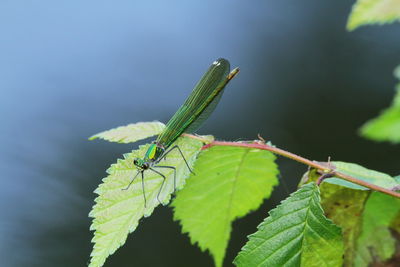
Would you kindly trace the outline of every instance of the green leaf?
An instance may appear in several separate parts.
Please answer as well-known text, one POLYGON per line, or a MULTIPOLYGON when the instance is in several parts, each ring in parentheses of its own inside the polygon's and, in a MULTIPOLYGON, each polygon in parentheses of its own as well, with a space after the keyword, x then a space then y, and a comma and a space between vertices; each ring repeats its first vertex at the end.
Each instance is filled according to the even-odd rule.
POLYGON ((344 266, 352 266, 356 253, 356 243, 361 231, 361 215, 364 209, 365 203, 371 191, 356 190, 328 183, 323 183, 320 185, 321 195, 321 204, 325 212, 325 215, 337 225, 341 227, 343 236, 345 252, 344 259, 344 266))
POLYGON ((362 217, 362 229, 361 234, 357 241, 357 249, 354 264, 355 267, 369 266, 373 262, 376 264, 378 260, 382 263, 392 257, 395 251, 395 240, 392 236, 389 230, 392 221, 399 215, 400 209, 400 200, 390 196, 377 192, 372 192, 366 203, 362 217))
POLYGON ((277 207, 269 212, 269 216, 258 227, 258 231, 249 236, 249 240, 242 250, 234 260, 235 265, 247 267, 258 266, 316 266, 320 267, 325 266, 342 266, 343 245, 340 228, 335 225, 324 216, 320 203, 319 189, 314 183, 310 183, 303 186, 285 200, 277 207))
MULTIPOLYGON (((328 163, 325 162, 325 164, 330 166, 335 169, 335 170, 363 181, 369 182, 369 183, 380 186, 384 188, 392 190, 394 188, 400 185, 395 179, 387 174, 373 170, 371 170, 357 164, 337 161, 332 162, 328 163)), ((349 182, 338 177, 324 179, 323 181, 331 184, 335 184, 354 189, 363 190, 368 190, 368 188, 349 182)))
MULTIPOLYGON (((147 204, 145 208, 140 174, 127 190, 123 190, 127 187, 137 173, 137 170, 133 163, 134 158, 143 157, 149 145, 145 145, 138 149, 124 155, 124 159, 120 159, 107 170, 108 175, 94 192, 99 195, 95 200, 96 203, 89 215, 94 218, 91 226, 91 230, 95 230, 93 241, 94 247, 92 252, 90 266, 102 266, 108 256, 112 254, 121 246, 125 243, 128 234, 136 229, 140 218, 150 216, 155 207, 159 205, 157 198, 162 182, 162 177, 154 173, 149 170, 145 171, 145 192, 147 200, 147 204)), ((162 165, 176 167, 177 189, 182 188, 189 173, 189 171, 178 151, 174 151, 169 154, 167 159, 162 161, 162 165)), ((200 150, 203 144, 201 141, 186 137, 180 137, 176 143, 182 150, 189 165, 192 166, 196 157, 200 150)), ((174 190, 174 181, 173 170, 169 169, 157 169, 167 177, 162 189, 159 200, 165 204, 169 202, 171 194, 174 190)))
MULTIPOLYGON (((396 214, 399 219, 400 200, 378 192, 374 192, 355 190, 337 185, 326 183, 322 183, 320 187, 322 200, 321 203, 327 217, 333 220, 334 223, 342 228, 345 248, 344 266, 369 266, 373 259, 374 263, 378 263, 378 259, 384 260, 389 258, 393 254, 394 248, 394 240, 391 236, 388 228, 396 229, 396 222, 395 220, 396 214)), ((314 168, 303 177, 303 182, 308 181, 316 181, 320 175, 314 168)))
POLYGON ((393 229, 394 233, 395 231, 397 235, 397 242, 400 242, 400 213, 398 213, 396 217, 396 219, 395 217, 391 223, 390 228, 393 229))
POLYGON ((90 137, 89 140, 93 140, 99 138, 112 142, 125 143, 130 143, 160 134, 165 127, 163 123, 156 121, 152 122, 141 122, 118 127, 110 130, 104 131, 90 137))
POLYGON ((238 147, 215 146, 202 152, 195 164, 195 175, 191 175, 184 189, 178 193, 172 204, 174 208, 174 219, 180 220, 183 232, 188 232, 192 243, 197 242, 202 251, 208 249, 211 253, 217 267, 222 265, 230 235, 232 221, 258 208, 265 198, 269 197, 274 186, 278 184, 277 176, 278 172, 277 166, 274 162, 275 156, 268 151, 238 147))
POLYGON ((394 143, 400 143, 400 83, 397 87, 397 92, 391 107, 383 110, 379 116, 367 122, 361 127, 360 131, 361 135, 367 138, 377 141, 388 141, 394 143))
POLYGON ((397 20, 400 20, 400 2, 397 0, 359 0, 353 5, 352 11, 348 20, 347 27, 348 30, 353 30, 360 26, 368 24, 380 24, 391 23, 397 20))

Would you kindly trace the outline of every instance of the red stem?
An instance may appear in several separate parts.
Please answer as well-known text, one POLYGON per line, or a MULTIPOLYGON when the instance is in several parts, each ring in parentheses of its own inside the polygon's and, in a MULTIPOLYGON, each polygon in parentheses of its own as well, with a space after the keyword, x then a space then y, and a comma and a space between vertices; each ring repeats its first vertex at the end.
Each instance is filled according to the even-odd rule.
POLYGON ((291 159, 307 165, 320 170, 325 173, 329 173, 337 177, 339 177, 345 180, 371 189, 377 191, 399 198, 400 198, 400 193, 366 182, 332 169, 318 162, 311 161, 298 155, 292 153, 269 145, 264 143, 246 143, 232 142, 218 141, 215 141, 203 146, 202 149, 203 150, 207 149, 213 146, 224 146, 243 147, 252 148, 270 151, 274 153, 291 159))

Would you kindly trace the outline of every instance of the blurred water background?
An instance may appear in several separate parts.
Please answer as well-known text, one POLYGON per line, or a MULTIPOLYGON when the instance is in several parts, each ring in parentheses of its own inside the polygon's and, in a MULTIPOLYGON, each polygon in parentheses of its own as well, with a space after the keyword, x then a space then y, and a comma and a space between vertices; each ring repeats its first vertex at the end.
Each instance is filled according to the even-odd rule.
MULTIPOLYGON (((278 146, 311 159, 323 161, 329 158, 357 163, 394 175, 399 174, 398 154, 399 146, 372 143, 357 136, 358 127, 389 104, 393 96, 395 83, 392 70, 400 63, 400 25, 396 24, 380 27, 364 27, 350 33, 344 29, 353 1, 288 0, 284 1, 113 1, 14 1, 2 0, 0 4, 0 165, 1 174, 0 195, 0 266, 85 266, 89 260, 92 233, 88 231, 91 221, 88 215, 95 197, 93 193, 109 165, 124 153, 136 148, 138 144, 126 145, 86 140, 94 133, 133 122, 158 120, 166 122, 181 104, 212 61, 223 56, 241 68, 241 73, 229 86, 215 112, 200 130, 199 134, 212 134, 222 140, 255 139, 258 133, 278 146)), ((107 260, 106 266, 213 266, 210 256, 191 245, 187 236, 180 234, 180 225, 172 220, 170 208, 157 208, 152 216, 142 221, 137 230, 129 236, 126 244, 107 260)), ((231 267, 231 261, 271 208, 293 191, 306 167, 286 159, 279 159, 282 183, 272 196, 260 209, 235 223, 225 265, 231 267)))

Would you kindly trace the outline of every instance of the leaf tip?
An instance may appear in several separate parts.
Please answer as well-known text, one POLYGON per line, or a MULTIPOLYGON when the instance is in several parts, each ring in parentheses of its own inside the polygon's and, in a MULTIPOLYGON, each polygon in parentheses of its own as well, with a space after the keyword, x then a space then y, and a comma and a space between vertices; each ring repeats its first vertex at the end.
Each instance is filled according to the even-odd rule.
POLYGON ((99 138, 97 134, 95 135, 93 135, 88 138, 89 141, 95 140, 95 139, 99 138))

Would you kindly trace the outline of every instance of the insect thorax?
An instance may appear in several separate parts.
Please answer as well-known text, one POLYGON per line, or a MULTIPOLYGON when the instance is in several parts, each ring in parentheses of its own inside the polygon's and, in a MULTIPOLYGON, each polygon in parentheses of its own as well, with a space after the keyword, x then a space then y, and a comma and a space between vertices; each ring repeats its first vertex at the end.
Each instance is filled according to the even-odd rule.
POLYGON ((165 150, 164 147, 159 144, 155 142, 152 144, 151 144, 147 151, 145 155, 145 159, 149 160, 154 162, 155 161, 163 154, 165 150))

